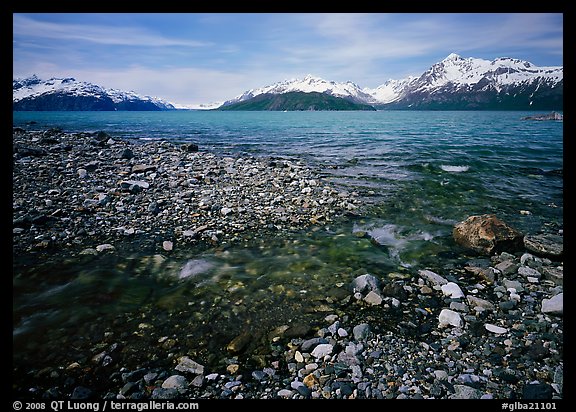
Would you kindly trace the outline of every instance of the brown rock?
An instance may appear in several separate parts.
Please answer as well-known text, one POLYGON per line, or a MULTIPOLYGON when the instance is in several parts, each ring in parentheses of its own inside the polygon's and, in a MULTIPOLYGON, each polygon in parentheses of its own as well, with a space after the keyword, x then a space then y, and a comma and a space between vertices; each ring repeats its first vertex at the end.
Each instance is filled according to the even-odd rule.
POLYGON ((464 269, 469 272, 480 278, 489 284, 494 284, 496 277, 494 271, 490 268, 484 268, 473 266, 466 266, 464 269))
POLYGON ((286 329, 284 333, 284 336, 288 338, 304 337, 305 336, 311 331, 311 327, 307 324, 306 324, 300 323, 302 324, 295 324, 286 329))
POLYGON ((303 382, 309 389, 314 389, 312 388, 318 387, 319 383, 318 378, 312 373, 311 373, 304 377, 303 382))
POLYGON ((249 345, 253 338, 252 334, 248 332, 244 332, 234 338, 227 346, 227 350, 232 354, 237 354, 241 352, 249 345))
POLYGON ((453 237, 456 242, 463 247, 471 249, 479 253, 489 255, 502 252, 515 252, 523 249, 523 234, 508 225, 492 214, 471 216, 454 226, 453 233, 453 237))

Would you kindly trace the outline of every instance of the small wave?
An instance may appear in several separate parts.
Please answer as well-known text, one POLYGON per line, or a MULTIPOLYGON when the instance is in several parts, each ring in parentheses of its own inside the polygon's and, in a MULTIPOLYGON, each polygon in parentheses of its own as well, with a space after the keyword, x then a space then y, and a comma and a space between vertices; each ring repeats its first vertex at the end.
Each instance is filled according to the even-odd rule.
POLYGON ((391 247, 398 249, 402 247, 406 243, 406 239, 401 238, 398 233, 399 229, 396 225, 391 224, 387 224, 381 227, 377 227, 372 229, 367 232, 370 237, 379 244, 391 247))
POLYGON ((179 274, 179 279, 184 279, 197 276, 198 275, 208 271, 214 267, 214 264, 204 259, 192 259, 187 261, 185 265, 182 268, 179 274))
POLYGON ((450 219, 446 219, 439 217, 427 214, 423 216, 425 220, 431 223, 443 225, 453 226, 457 224, 459 222, 456 220, 450 219))
POLYGON ((464 166, 446 165, 441 165, 440 167, 443 171, 456 173, 465 172, 469 170, 469 166, 464 166))
POLYGON ((419 231, 409 234, 403 234, 398 226, 393 224, 385 224, 387 225, 365 229, 356 227, 355 231, 362 231, 366 230, 367 235, 380 245, 386 246, 396 251, 403 250, 409 242, 425 240, 423 241, 431 241, 436 237, 435 235, 425 231, 419 231))
POLYGON ((13 338, 24 336, 29 333, 33 333, 42 330, 41 326, 46 324, 51 321, 58 321, 61 314, 61 310, 49 310, 47 311, 34 313, 28 316, 21 319, 18 326, 14 326, 13 331, 13 338))

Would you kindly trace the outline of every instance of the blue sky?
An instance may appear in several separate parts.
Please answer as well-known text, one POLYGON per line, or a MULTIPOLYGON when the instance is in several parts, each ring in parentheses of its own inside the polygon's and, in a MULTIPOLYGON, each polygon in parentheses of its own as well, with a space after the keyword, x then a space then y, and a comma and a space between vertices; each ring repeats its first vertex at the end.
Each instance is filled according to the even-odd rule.
POLYGON ((411 75, 419 75, 432 65, 454 52, 464 57, 475 57, 490 60, 500 57, 511 57, 526 60, 538 66, 563 66, 563 13, 555 13, 281 13, 13 13, 13 77, 18 78, 36 74, 43 79, 54 77, 70 77, 104 86, 162 98, 177 104, 188 105, 218 102, 234 97, 249 89, 265 86, 287 79, 301 78, 309 74, 333 81, 352 81, 362 87, 375 88, 389 79, 401 79, 411 75))

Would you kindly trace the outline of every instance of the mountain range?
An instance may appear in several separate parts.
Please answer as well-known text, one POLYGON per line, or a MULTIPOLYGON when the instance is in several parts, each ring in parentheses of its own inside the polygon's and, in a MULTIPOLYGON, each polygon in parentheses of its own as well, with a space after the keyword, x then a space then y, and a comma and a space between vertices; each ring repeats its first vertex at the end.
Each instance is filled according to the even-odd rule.
MULTIPOLYGON (((213 105, 202 105, 202 109, 233 110, 365 110, 368 105, 370 109, 391 110, 563 110, 563 66, 538 67, 527 61, 505 57, 498 58, 492 61, 476 58, 464 58, 452 52, 443 60, 433 65, 419 76, 412 76, 398 80, 391 79, 376 88, 363 88, 352 82, 336 82, 309 75, 301 79, 286 80, 264 87, 248 90, 233 98, 213 105), (298 93, 280 98, 276 96, 294 92, 298 93), (350 102, 360 106, 349 106, 350 102), (326 100, 326 95, 333 97, 326 100)), ((161 99, 113 89, 106 89, 90 83, 77 81, 72 78, 41 80, 35 76, 25 79, 13 79, 13 110, 173 110, 180 106, 161 99)))
POLYGON ((371 105, 378 109, 463 110, 563 110, 563 66, 539 67, 523 60, 508 58, 499 58, 492 61, 476 58, 464 58, 456 54, 452 53, 417 77, 413 76, 399 80, 389 80, 374 89, 363 88, 352 82, 333 82, 309 75, 302 79, 285 80, 266 87, 249 90, 234 98, 224 102, 218 107, 223 107, 252 99, 261 94, 281 94, 295 91, 324 93, 358 103, 371 105))
POLYGON ((111 111, 119 110, 134 111, 147 111, 174 110, 175 106, 164 100, 153 97, 140 95, 134 92, 128 92, 115 89, 107 89, 97 85, 72 78, 53 78, 46 80, 42 80, 35 75, 27 78, 13 80, 13 110, 22 111, 111 111))

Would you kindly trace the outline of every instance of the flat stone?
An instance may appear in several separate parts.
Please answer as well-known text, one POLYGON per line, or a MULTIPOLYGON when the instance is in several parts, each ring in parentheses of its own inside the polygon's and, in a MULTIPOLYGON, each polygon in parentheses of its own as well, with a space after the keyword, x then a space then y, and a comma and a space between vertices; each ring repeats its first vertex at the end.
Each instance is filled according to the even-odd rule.
POLYGON ((178 359, 179 363, 175 368, 176 370, 190 373, 200 375, 204 373, 204 366, 186 356, 183 356, 178 359))
POLYGON ((364 298, 364 301, 372 305, 380 305, 382 302, 382 298, 379 294, 374 291, 370 291, 364 298))
POLYGON ((542 303, 542 307, 541 309, 542 313, 554 315, 563 315, 563 292, 556 295, 549 299, 543 299, 542 303))
POLYGON ((139 164, 132 166, 132 170, 131 168, 132 173, 143 173, 149 171, 155 171, 157 167, 154 165, 148 165, 139 164))
POLYGON ((500 334, 507 333, 508 331, 508 329, 491 324, 485 324, 484 326, 486 330, 496 334, 500 334))
POLYGON ((526 235, 523 239, 524 245, 526 249, 535 254, 543 257, 558 258, 563 255, 563 237, 559 235, 549 234, 541 234, 537 235, 526 235))
POLYGON ((187 381, 185 377, 181 375, 173 375, 169 377, 162 383, 162 388, 168 389, 172 388, 177 389, 181 389, 186 387, 187 385, 187 381))
POLYGON ((563 284, 563 267, 551 267, 547 266, 549 267, 543 267, 541 271, 544 278, 544 279, 549 280, 553 282, 557 285, 562 286, 563 284))
POLYGON ((439 285, 443 285, 449 282, 448 281, 448 280, 432 271, 428 270, 421 270, 418 272, 420 276, 426 280, 427 280, 434 286, 439 285))

